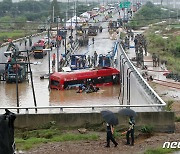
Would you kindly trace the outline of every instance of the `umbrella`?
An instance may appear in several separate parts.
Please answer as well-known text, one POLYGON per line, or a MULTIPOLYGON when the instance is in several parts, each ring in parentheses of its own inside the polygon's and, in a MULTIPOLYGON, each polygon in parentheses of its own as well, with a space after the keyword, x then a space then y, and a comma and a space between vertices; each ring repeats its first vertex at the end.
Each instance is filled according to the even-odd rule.
POLYGON ((131 117, 132 116, 133 117, 137 116, 137 113, 133 110, 128 108, 124 108, 120 110, 117 112, 121 115, 123 115, 131 117))
POLYGON ((108 110, 103 110, 105 111, 101 111, 102 116, 107 123, 113 125, 117 125, 118 124, 118 120, 114 113, 108 110))

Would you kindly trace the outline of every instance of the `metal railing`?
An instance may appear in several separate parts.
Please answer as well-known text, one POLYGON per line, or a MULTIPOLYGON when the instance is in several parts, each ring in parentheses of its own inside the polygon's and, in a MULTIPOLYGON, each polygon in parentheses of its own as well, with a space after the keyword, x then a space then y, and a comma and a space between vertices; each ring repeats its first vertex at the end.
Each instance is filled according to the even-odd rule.
MULTIPOLYGON (((128 67, 127 71, 127 88, 129 91, 127 94, 128 95, 127 100, 128 104, 130 104, 130 89, 130 85, 129 86, 128 84, 130 84, 130 77, 130 73, 133 73, 140 84, 148 95, 152 97, 151 98, 155 101, 155 104, 149 104, 146 106, 152 107, 152 105, 155 107, 165 107, 166 105, 166 104, 158 95, 149 85, 142 76, 136 68, 132 63, 125 52, 121 45, 122 44, 119 44, 120 54, 119 52, 120 56, 120 68, 121 70, 122 66, 123 66, 124 69, 124 65, 122 65, 121 67, 121 63, 126 63, 126 64, 128 67), (128 71, 129 69, 130 71, 128 71), (129 75, 128 73, 129 72, 129 75)), ((123 78, 122 76, 124 73, 120 76, 123 78)), ((121 86, 124 87, 124 85, 121 86)), ((132 107, 132 105, 129 106, 132 107)), ((140 105, 143 106, 145 105, 140 105)), ((124 78, 123 80, 125 80, 124 78)))
POLYGON ((61 113, 65 110, 63 109, 91 109, 91 111, 95 111, 95 109, 113 108, 127 108, 132 107, 139 108, 146 107, 144 108, 149 107, 161 107, 166 105, 164 104, 142 104, 140 105, 94 105, 78 106, 47 106, 31 107, 0 107, 0 110, 6 110, 4 109, 15 110, 23 110, 27 112, 25 113, 29 113, 30 110, 35 110, 36 112, 34 113, 37 113, 38 110, 51 109, 59 109, 59 113, 60 111, 61 113))

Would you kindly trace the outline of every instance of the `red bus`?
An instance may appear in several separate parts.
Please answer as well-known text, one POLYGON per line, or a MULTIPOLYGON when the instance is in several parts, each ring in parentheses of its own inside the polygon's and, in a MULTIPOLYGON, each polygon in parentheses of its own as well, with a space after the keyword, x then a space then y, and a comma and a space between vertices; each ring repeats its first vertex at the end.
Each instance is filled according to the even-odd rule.
POLYGON ((56 72, 50 75, 50 88, 60 90, 67 89, 71 86, 73 86, 83 84, 86 82, 87 83, 92 83, 92 84, 97 86, 106 85, 118 84, 119 82, 119 73, 120 73, 117 69, 110 67, 102 67, 104 68, 92 69, 78 70, 71 72, 56 72))

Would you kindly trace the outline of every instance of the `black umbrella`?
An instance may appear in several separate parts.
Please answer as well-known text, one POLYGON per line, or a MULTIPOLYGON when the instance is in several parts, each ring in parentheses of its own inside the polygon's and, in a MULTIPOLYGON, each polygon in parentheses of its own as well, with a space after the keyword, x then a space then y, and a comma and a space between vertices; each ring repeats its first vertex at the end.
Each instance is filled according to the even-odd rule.
POLYGON ((128 108, 124 108, 122 109, 121 109, 117 112, 121 115, 125 115, 126 116, 133 117, 137 116, 137 113, 133 110, 128 108))
POLYGON ((101 111, 102 116, 107 123, 113 125, 117 125, 118 124, 118 120, 114 113, 108 110, 103 110, 105 111, 101 111))

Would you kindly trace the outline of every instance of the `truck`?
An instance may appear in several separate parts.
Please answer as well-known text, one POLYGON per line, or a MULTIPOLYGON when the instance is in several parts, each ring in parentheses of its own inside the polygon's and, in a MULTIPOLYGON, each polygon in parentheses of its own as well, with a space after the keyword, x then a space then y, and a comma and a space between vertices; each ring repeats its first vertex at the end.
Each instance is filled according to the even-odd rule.
POLYGON ((44 42, 46 41, 42 39, 40 40, 34 44, 31 50, 33 53, 34 58, 41 59, 46 55, 47 55, 47 50, 43 50, 46 48, 47 48, 47 42, 44 42))

